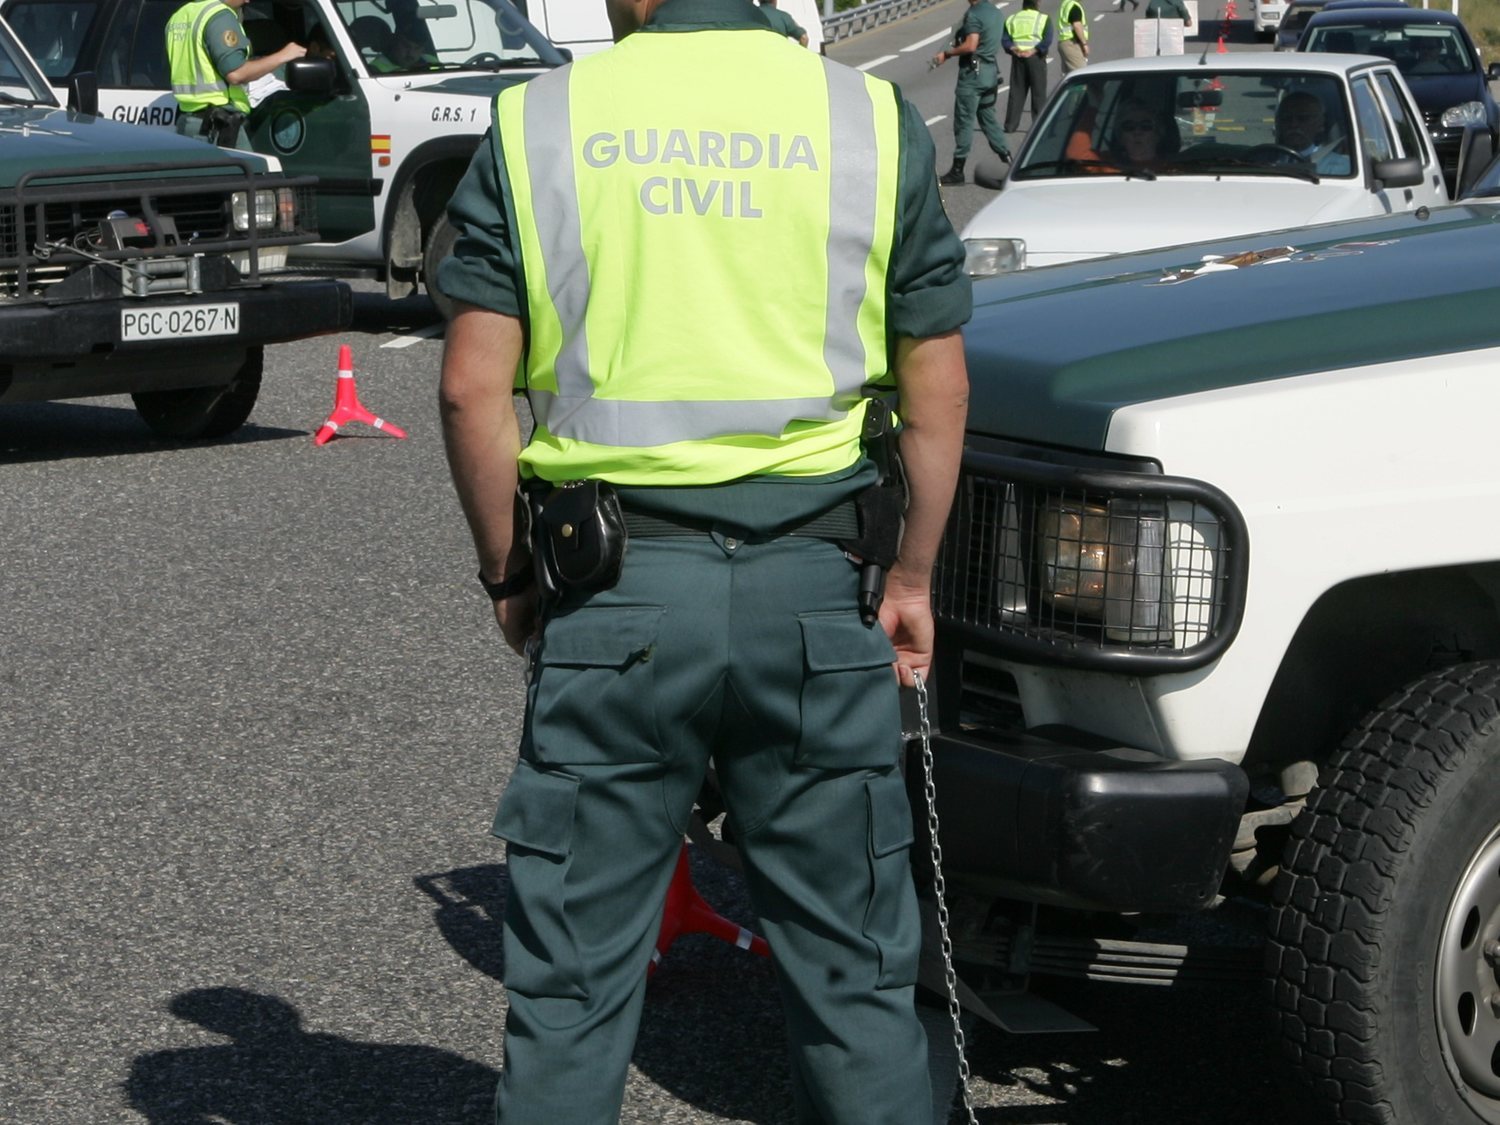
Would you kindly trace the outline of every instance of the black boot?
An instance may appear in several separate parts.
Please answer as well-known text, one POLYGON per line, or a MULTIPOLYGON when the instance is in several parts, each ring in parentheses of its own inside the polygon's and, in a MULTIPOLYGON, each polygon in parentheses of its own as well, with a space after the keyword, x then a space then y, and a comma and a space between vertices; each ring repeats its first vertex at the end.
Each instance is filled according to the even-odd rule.
POLYGON ((947 186, 962 185, 965 181, 965 169, 966 158, 960 157, 955 157, 952 166, 948 172, 941 177, 939 181, 941 185, 947 186))

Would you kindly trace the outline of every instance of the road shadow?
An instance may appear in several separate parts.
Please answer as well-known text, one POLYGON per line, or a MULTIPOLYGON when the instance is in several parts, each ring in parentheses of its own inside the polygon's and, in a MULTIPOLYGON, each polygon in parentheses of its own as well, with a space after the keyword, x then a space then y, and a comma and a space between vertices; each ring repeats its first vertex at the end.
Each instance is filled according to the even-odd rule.
MULTIPOLYGON (((662 1090, 704 1112, 761 1125, 782 1125, 792 1120, 782 1013, 769 962, 738 948, 697 935, 687 935, 674 943, 651 980, 633 1057, 634 1065, 662 1090)), ((433 923, 461 958, 496 980, 503 980, 502 924, 507 885, 505 864, 488 864, 415 877, 414 884, 435 903, 433 923)), ((742 926, 756 926, 742 877, 692 850, 693 883, 711 907, 742 926)))
POLYGON ((158 453, 164 450, 251 443, 307 436, 310 431, 247 424, 225 437, 204 442, 170 441, 156 437, 131 406, 116 407, 72 402, 50 402, 0 405, 0 464, 158 453))
POLYGON ((304 1030, 299 1011, 281 999, 236 988, 218 987, 190 990, 173 997, 168 1009, 176 1016, 230 1040, 225 1044, 158 1051, 137 1057, 122 1088, 128 1105, 153 1125, 194 1125, 209 1122, 231 1125, 471 1125, 489 1118, 498 1074, 493 1069, 442 1049, 419 1045, 367 1043, 304 1030))

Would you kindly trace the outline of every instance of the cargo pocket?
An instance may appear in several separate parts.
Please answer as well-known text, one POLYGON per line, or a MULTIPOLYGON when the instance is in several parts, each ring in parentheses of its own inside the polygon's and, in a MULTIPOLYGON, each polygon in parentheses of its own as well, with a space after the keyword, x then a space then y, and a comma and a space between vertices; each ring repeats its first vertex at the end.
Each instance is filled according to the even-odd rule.
POLYGON ((804 647, 804 675, 801 693, 799 741, 794 760, 798 765, 825 769, 888 768, 896 763, 900 747, 900 718, 897 681, 892 666, 896 653, 880 625, 866 627, 854 610, 799 615, 804 647))
POLYGON ((866 794, 869 817, 868 849, 869 853, 870 895, 863 926, 863 935, 875 945, 879 959, 876 987, 884 989, 912 986, 916 981, 921 938, 919 917, 910 867, 909 850, 914 840, 911 813, 900 774, 894 770, 885 776, 866 780, 866 794))
POLYGON ((654 659, 664 606, 586 606, 549 619, 537 657, 536 690, 531 723, 532 755, 537 762, 556 765, 651 762, 661 759, 657 722, 654 659))
POLYGON ((562 773, 539 770, 520 760, 499 805, 491 832, 507 842, 508 889, 505 913, 505 985, 525 996, 576 999, 587 999, 577 947, 567 914, 567 885, 579 779, 562 773))

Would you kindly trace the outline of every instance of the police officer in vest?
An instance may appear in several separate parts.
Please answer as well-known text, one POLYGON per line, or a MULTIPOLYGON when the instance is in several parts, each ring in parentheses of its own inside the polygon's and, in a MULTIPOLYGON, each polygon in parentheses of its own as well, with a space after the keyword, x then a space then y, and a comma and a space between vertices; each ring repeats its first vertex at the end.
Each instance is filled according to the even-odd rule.
POLYGON ((955 151, 952 165, 939 181, 945 185, 957 185, 965 182, 964 166, 971 146, 974 123, 976 116, 993 152, 1005 163, 1009 162, 1010 152, 995 111, 998 94, 998 76, 997 56, 1003 32, 1001 15, 989 0, 968 0, 968 12, 955 34, 955 45, 933 56, 933 66, 940 66, 950 58, 958 58, 959 71, 955 91, 954 116, 955 151))
POLYGON ((1145 18, 1156 19, 1183 19, 1185 29, 1192 27, 1192 20, 1190 12, 1183 0, 1149 0, 1145 12, 1145 18))
POLYGON ((848 1125, 926 1125, 932 1120, 924 1036, 913 1007, 921 929, 909 863, 914 828, 901 774, 898 689, 931 664, 933 564, 958 473, 968 388, 959 329, 971 311, 962 250, 938 199, 932 144, 921 117, 892 84, 808 52, 788 51, 750 0, 607 0, 617 45, 499 94, 494 125, 448 207, 459 236, 437 284, 458 305, 447 334, 439 396, 450 467, 502 634, 531 664, 520 754, 492 827, 508 844, 504 960, 509 1005, 497 1112, 504 1125, 605 1125, 618 1119, 665 893, 711 757, 784 998, 797 1121, 848 1125), (874 594, 885 488, 861 438, 873 388, 896 392, 908 499, 881 602, 874 594), (513 379, 535 422, 524 446, 512 400, 513 379))
POLYGON ((251 59, 251 46, 237 13, 247 0, 190 0, 170 16, 165 31, 172 89, 179 111, 175 129, 181 134, 198 137, 225 147, 240 147, 242 124, 252 107, 244 86, 280 66, 307 53, 304 46, 293 41, 271 55, 251 59))
POLYGON ((1060 68, 1063 75, 1086 66, 1089 54, 1088 14, 1079 0, 1063 0, 1058 14, 1058 30, 1060 68))
POLYGON ((808 44, 808 34, 788 13, 781 11, 777 5, 777 0, 760 0, 761 13, 774 29, 781 31, 786 37, 796 40, 805 48, 808 44))
POLYGON ((1052 40, 1051 18, 1038 10, 1038 0, 1023 0, 1023 7, 1005 20, 1001 46, 1011 55, 1010 87, 1004 129, 1008 134, 1018 131, 1026 95, 1030 93, 1032 120, 1037 120, 1047 91, 1046 55, 1052 40))

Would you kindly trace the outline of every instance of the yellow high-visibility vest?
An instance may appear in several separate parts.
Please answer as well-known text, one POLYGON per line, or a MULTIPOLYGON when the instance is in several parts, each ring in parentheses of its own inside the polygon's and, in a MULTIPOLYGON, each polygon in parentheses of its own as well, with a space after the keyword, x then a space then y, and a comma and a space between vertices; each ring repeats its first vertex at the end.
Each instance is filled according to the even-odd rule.
POLYGON ((1083 30, 1082 40, 1087 43, 1088 37, 1088 20, 1087 13, 1082 4, 1077 0, 1064 0, 1058 16, 1059 28, 1058 37, 1060 41, 1072 41, 1075 37, 1072 25, 1075 22, 1081 23, 1083 30))
POLYGON ((230 85, 219 73, 204 43, 204 35, 208 22, 221 11, 234 12, 221 0, 191 0, 172 15, 167 24, 165 33, 172 91, 181 111, 188 113, 212 106, 229 105, 248 113, 252 107, 243 87, 230 85))
POLYGON ((1048 19, 1047 15, 1035 9, 1023 9, 1010 15, 1005 22, 1005 28, 1017 49, 1034 49, 1039 46, 1048 19))
POLYGON ((627 485, 704 485, 764 474, 819 475, 845 469, 859 457, 865 386, 888 382, 887 278, 897 222, 900 98, 893 85, 802 50, 784 38, 747 31, 709 30, 687 33, 637 32, 612 48, 500 93, 497 104, 501 173, 509 183, 527 302, 528 340, 521 373, 537 425, 521 460, 524 473, 555 481, 593 477, 627 485))

